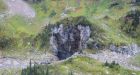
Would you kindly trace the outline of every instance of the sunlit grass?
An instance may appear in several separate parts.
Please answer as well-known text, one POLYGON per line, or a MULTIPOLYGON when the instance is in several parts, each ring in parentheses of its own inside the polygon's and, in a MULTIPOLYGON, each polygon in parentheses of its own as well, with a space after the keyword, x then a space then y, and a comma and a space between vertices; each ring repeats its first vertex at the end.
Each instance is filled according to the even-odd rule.
POLYGON ((102 41, 106 44, 113 42, 114 43, 119 44, 123 43, 127 43, 127 44, 132 42, 132 39, 127 36, 122 32, 121 32, 120 28, 120 24, 118 20, 123 16, 129 11, 130 11, 130 5, 126 4, 130 1, 127 1, 119 0, 120 3, 123 8, 120 9, 116 7, 110 8, 109 7, 111 3, 111 0, 90 1, 80 0, 80 5, 78 5, 77 1, 73 0, 63 0, 59 1, 51 0, 46 0, 40 3, 34 4, 31 3, 31 6, 35 9, 36 13, 36 18, 31 21, 31 23, 24 19, 23 17, 17 16, 12 17, 7 20, 6 19, 6 24, 9 26, 6 28, 10 30, 9 33, 18 36, 17 34, 20 33, 26 33, 29 35, 34 34, 32 35, 36 35, 41 31, 42 27, 43 26, 49 23, 54 23, 60 20, 61 19, 61 15, 64 11, 66 8, 70 8, 71 7, 75 9, 74 11, 68 11, 70 12, 66 15, 70 17, 70 16, 74 17, 79 16, 86 16, 88 20, 89 20, 93 23, 97 25, 101 28, 105 25, 107 26, 103 28, 105 32, 105 36, 103 36, 104 38, 102 41), (52 12, 53 10, 56 14, 51 17, 50 16, 52 12), (104 19, 105 16, 109 17, 109 19, 104 19), (105 39, 107 40, 104 40, 105 39))
POLYGON ((0 75, 21 75, 21 70, 23 69, 19 68, 0 68, 0 75))

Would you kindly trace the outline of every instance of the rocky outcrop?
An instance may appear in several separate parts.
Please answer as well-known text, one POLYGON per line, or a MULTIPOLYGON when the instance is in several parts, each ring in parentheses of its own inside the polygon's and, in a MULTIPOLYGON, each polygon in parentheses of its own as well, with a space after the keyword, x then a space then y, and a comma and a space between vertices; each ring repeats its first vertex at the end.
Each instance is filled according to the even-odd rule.
POLYGON ((22 0, 4 0, 4 2, 7 6, 8 10, 8 14, 11 15, 17 15, 17 14, 27 18, 32 18, 30 19, 35 18, 36 14, 35 10, 28 5, 27 3, 22 0))
POLYGON ((111 44, 109 48, 111 51, 118 53, 130 55, 130 56, 135 55, 140 52, 140 49, 137 44, 133 44, 126 46, 120 46, 118 47, 112 44, 111 44))
POLYGON ((55 53, 60 59, 64 59, 68 57, 69 57, 76 52, 81 51, 86 48, 87 42, 90 36, 91 30, 90 32, 90 27, 87 25, 71 25, 65 26, 62 24, 55 26, 52 28, 51 29, 51 33, 50 42, 52 49, 55 53))
POLYGON ((140 4, 140 0, 131 0, 130 4, 133 6, 139 6, 140 4))

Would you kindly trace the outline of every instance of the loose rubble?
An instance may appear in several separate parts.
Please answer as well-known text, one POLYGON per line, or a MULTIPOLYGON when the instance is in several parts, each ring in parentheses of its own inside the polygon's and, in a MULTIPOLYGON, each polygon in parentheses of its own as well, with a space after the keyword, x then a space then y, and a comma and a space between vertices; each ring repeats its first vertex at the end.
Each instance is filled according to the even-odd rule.
POLYGON ((30 60, 31 60, 32 65, 37 64, 49 64, 53 62, 58 60, 57 57, 54 56, 50 54, 43 54, 38 56, 37 54, 36 56, 32 55, 34 57, 30 57, 24 60, 25 59, 21 59, 12 57, 4 57, 0 58, 0 69, 3 68, 27 68, 25 67, 29 66, 30 60))
POLYGON ((89 57, 92 58, 96 59, 104 63, 107 61, 107 62, 112 63, 110 62, 114 61, 125 68, 129 69, 134 70, 140 71, 140 67, 135 66, 129 63, 129 60, 132 56, 133 58, 133 56, 125 54, 113 52, 109 50, 104 50, 99 53, 93 54, 84 54, 84 55, 89 57))

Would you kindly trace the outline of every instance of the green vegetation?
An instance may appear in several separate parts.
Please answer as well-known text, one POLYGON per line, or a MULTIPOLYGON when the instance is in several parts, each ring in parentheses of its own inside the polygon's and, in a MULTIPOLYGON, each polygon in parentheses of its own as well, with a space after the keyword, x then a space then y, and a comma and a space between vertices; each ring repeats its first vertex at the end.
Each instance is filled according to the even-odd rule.
POLYGON ((130 64, 140 67, 140 54, 136 55, 135 57, 131 58, 129 62, 130 62, 130 64))
MULTIPOLYGON (((130 3, 131 0, 43 0, 43 1, 35 3, 28 3, 35 9, 36 13, 36 17, 33 19, 27 19, 19 15, 11 16, 7 18, 4 19, 4 21, 0 21, 0 50, 3 54, 1 55, 5 56, 9 56, 18 57, 26 55, 26 53, 32 50, 42 50, 39 48, 45 48, 43 49, 48 50, 49 34, 50 34, 48 29, 50 29, 51 25, 63 23, 63 24, 67 25, 68 22, 75 23, 77 23, 78 19, 73 19, 73 17, 83 16, 86 20, 87 21, 84 20, 80 21, 85 23, 83 24, 90 24, 92 28, 92 32, 91 39, 103 45, 107 46, 112 43, 118 46, 124 44, 130 44, 133 42, 140 44, 140 37, 133 37, 126 32, 127 31, 131 30, 133 26, 129 28, 130 27, 128 26, 133 24, 129 22, 127 23, 123 23, 126 21, 122 20, 128 15, 131 10, 132 6, 130 3)), ((137 73, 135 74, 139 75, 140 73, 138 72, 127 70, 117 65, 113 62, 112 63, 108 63, 106 62, 105 64, 101 63, 96 60, 85 57, 75 57, 77 58, 72 58, 62 63, 51 65, 35 65, 35 67, 29 67, 26 69, 22 70, 22 75, 29 75, 31 71, 37 75, 50 75, 48 74, 55 75, 66 75, 81 74, 86 75, 90 74, 101 75, 130 75, 133 73, 137 73)), ((140 56, 136 56, 131 63, 137 66, 140 66, 140 60, 139 62, 140 56)), ((4 1, 0 0, 0 12, 1 12, 5 11, 6 7, 3 2, 4 1)), ((8 68, 8 75, 15 75, 16 72, 11 69, 10 71, 8 68)), ((139 35, 140 30, 139 32, 140 25, 139 24, 134 28, 138 28, 134 31, 139 35)), ((138 5, 133 7, 137 9, 138 10, 140 10, 138 5)), ((6 71, 4 70, 0 70, 0 73, 4 73, 6 71)), ((20 71, 16 73, 20 73, 20 71)))
POLYGON ((21 73, 21 68, 3 68, 5 69, 0 69, 0 75, 20 75, 21 73))
POLYGON ((95 41, 100 42, 100 44, 104 44, 105 43, 101 43, 99 40, 97 40, 104 36, 103 34, 104 32, 105 31, 98 26, 99 25, 93 24, 87 20, 87 18, 83 16, 78 16, 80 17, 70 17, 63 19, 58 22, 57 22, 54 24, 50 24, 44 28, 42 32, 38 34, 35 38, 35 44, 37 44, 36 47, 37 45, 41 48, 45 48, 43 47, 47 48, 49 45, 49 41, 48 43, 49 39, 50 38, 48 38, 51 34, 50 30, 51 32, 51 27, 62 24, 66 26, 69 25, 81 25, 79 24, 85 25, 89 25, 92 31, 91 34, 91 38, 95 41), (99 38, 97 39, 95 38, 99 38), (96 34, 97 33, 99 34, 96 34))
MULTIPOLYGON (((92 33, 91 38, 98 43, 99 43, 106 46, 110 44, 111 43, 113 43, 117 45, 125 44, 129 44, 136 41, 139 43, 139 39, 133 38, 129 36, 123 31, 121 30, 121 26, 122 24, 120 20, 120 18, 124 17, 131 9, 129 8, 131 7, 128 3, 131 1, 127 0, 117 0, 117 2, 115 2, 111 0, 97 0, 99 1, 93 0, 88 1, 84 0, 43 0, 42 2, 34 3, 28 3, 35 9, 36 13, 36 17, 33 19, 27 19, 18 15, 17 15, 4 19, 4 21, 0 22, 0 50, 2 50, 3 55, 6 56, 16 56, 11 53, 12 52, 17 53, 18 57, 23 54, 24 55, 25 54, 34 48, 33 50, 42 50, 39 48, 44 48, 44 50, 49 50, 48 44, 49 40, 49 32, 47 29, 51 28, 49 26, 45 26, 43 25, 49 24, 49 25, 53 24, 62 23, 67 24, 67 19, 71 22, 72 17, 84 16, 90 23, 92 28, 92 33), (70 18, 66 18, 65 19, 66 21, 62 20, 62 13, 64 13, 70 18), (111 7, 110 6, 115 3, 119 3, 119 5, 111 7)), ((72 22, 76 23, 77 21, 75 18, 72 22)))
POLYGON ((117 0, 119 1, 105 0, 101 0, 97 1, 91 0, 92 1, 79 0, 79 2, 77 2, 78 0, 77 1, 73 0, 67 1, 69 0, 63 0, 59 1, 55 0, 45 0, 41 2, 36 4, 37 3, 33 4, 31 2, 31 4, 35 9, 37 13, 37 16, 38 20, 44 21, 47 17, 47 22, 51 23, 55 23, 55 22, 59 21, 62 15, 62 13, 64 13, 69 17, 85 16, 89 21, 98 27, 102 31, 98 30, 95 34, 100 34, 97 32, 103 32, 102 34, 98 35, 99 36, 93 39, 95 39, 99 42, 103 44, 107 45, 111 43, 113 43, 117 45, 125 44, 129 44, 132 43, 133 39, 132 38, 127 36, 122 30, 121 32, 120 26, 121 24, 119 20, 123 16, 129 11, 131 6, 128 3, 131 1, 117 0), (120 5, 116 6, 112 6, 112 8, 110 8, 113 3, 117 3, 120 5), (53 16, 50 15, 54 14, 53 15, 53 16), (61 5, 62 4, 64 5, 61 5))
POLYGON ((105 66, 106 66, 110 68, 116 68, 117 69, 118 68, 119 70, 120 66, 120 65, 114 61, 111 62, 113 63, 109 63, 106 61, 104 65, 105 66))
MULTIPOLYGON (((1 22, 1 27, 4 27, 1 33, 2 34, 7 36, 5 37, 8 37, 15 41, 16 44, 18 44, 18 46, 15 45, 14 47, 19 47, 24 48, 27 43, 32 42, 30 41, 35 42, 33 41, 40 33, 49 34, 43 31, 46 31, 41 29, 47 29, 43 26, 50 23, 54 23, 53 24, 57 22, 64 17, 62 17, 62 14, 64 14, 68 17, 74 17, 83 16, 92 23, 92 24, 94 28, 93 30, 95 30, 92 35, 93 36, 92 39, 97 42, 104 45, 109 45, 107 44, 113 43, 117 45, 125 44, 129 44, 132 43, 135 38, 132 38, 122 31, 120 27, 122 25, 120 21, 120 17, 121 18, 131 10, 128 8, 132 7, 128 4, 130 1, 118 0, 119 1, 105 0, 101 0, 97 1, 93 0, 88 1, 82 0, 44 0, 36 3, 33 3, 29 2, 30 5, 35 9, 36 13, 36 17, 33 19, 27 19, 27 20, 22 17, 18 15, 5 19, 5 20, 2 24, 1 22), (112 5, 116 3, 118 3, 118 5, 112 5), (22 44, 21 42, 22 40, 22 44)), ((41 42, 42 43, 43 43, 41 47, 44 45, 45 46, 44 40, 45 38, 47 43, 49 41, 47 40, 49 37, 44 35, 40 37, 44 38, 42 42, 34 41, 39 43, 36 45, 34 45, 38 48, 41 42)))
POLYGON ((140 32, 139 30, 140 26, 140 21, 138 20, 140 20, 139 16, 140 14, 140 10, 136 9, 138 10, 135 10, 128 12, 128 14, 122 19, 123 21, 121 28, 124 32, 125 32, 131 37, 137 40, 137 43, 140 43, 139 41, 140 39, 139 40, 140 36, 139 32, 140 32))
POLYGON ((0 12, 4 12, 2 11, 6 10, 6 6, 3 1, 4 0, 0 0, 0 12))
MULTIPOLYGON (((27 20, 26 22, 25 19, 19 16, 14 16, 9 18, 8 18, 2 22, 0 26, 1 28, 0 32, 1 36, 0 34, 1 39, 4 38, 9 38, 9 40, 10 38, 9 43, 7 39, 7 42, 13 47, 14 45, 15 48, 20 47, 21 47, 21 44, 24 48, 25 46, 24 47, 25 43, 27 46, 27 43, 31 41, 31 39, 30 41, 32 34, 33 36, 33 32, 35 32, 35 30, 30 28, 33 28, 31 24, 30 26, 28 22, 27 24, 27 20)), ((0 40, 1 42, 4 40, 0 40)), ((7 46, 9 45, 4 45, 7 46)))
POLYGON ((37 65, 34 67, 28 67, 27 69, 23 69, 22 72, 23 74, 21 75, 30 75, 32 73, 34 75, 70 75, 72 74, 77 75, 81 74, 79 75, 85 75, 89 74, 94 75, 119 75, 117 74, 122 75, 130 75, 134 73, 137 75, 139 75, 140 73, 140 72, 133 71, 125 69, 121 67, 117 64, 115 62, 109 63, 108 64, 108 65, 105 65, 96 60, 86 57, 80 56, 78 56, 74 58, 71 58, 68 60, 61 63, 58 63, 50 65, 37 65), (109 64, 110 67, 108 67, 109 64))
POLYGON ((102 63, 97 60, 87 57, 81 56, 76 56, 78 57, 74 57, 67 60, 63 62, 58 62, 53 64, 47 65, 41 65, 35 64, 34 67, 30 65, 35 63, 31 61, 30 61, 29 65, 30 66, 25 69, 21 70, 20 68, 18 69, 11 68, 5 69, 7 68, 1 69, 0 70, 0 75, 16 75, 14 74, 19 75, 80 75, 78 74, 82 75, 86 75, 89 74, 94 75, 92 74, 97 75, 119 75, 117 74, 122 75, 129 75, 134 74, 139 75, 140 73, 140 72, 136 71, 128 70, 123 68, 113 61, 112 63, 107 63, 109 62, 103 63, 102 63))

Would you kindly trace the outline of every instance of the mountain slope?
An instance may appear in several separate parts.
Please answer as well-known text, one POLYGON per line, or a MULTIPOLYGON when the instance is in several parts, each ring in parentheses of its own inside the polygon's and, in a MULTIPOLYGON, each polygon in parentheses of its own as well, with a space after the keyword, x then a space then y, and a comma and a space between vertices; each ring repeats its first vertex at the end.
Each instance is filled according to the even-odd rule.
MULTIPOLYGON (((6 14, 2 20, 0 18, 0 50, 1 54, 0 57, 6 57, 8 56, 18 58, 22 58, 26 57, 27 59, 31 59, 27 56, 32 54, 33 53, 38 54, 40 51, 44 53, 52 53, 53 55, 49 40, 51 35, 52 37, 51 30, 54 26, 58 27, 62 24, 66 27, 72 25, 76 25, 73 29, 77 27, 76 26, 80 21, 83 25, 91 25, 91 33, 92 33, 88 41, 88 47, 86 47, 90 49, 86 49, 84 50, 90 53, 98 53, 99 49, 107 49, 112 45, 119 50, 119 49, 123 51, 128 50, 130 49, 129 45, 135 43, 140 46, 140 30, 139 32, 140 24, 140 9, 139 0, 23 0, 35 11, 36 15, 34 18, 29 18, 17 13, 13 16, 13 15, 6 14), (84 20, 79 19, 79 16, 84 18, 84 20)), ((35 65, 39 68, 37 72, 42 75, 44 71, 44 69, 46 73, 47 67, 53 75, 62 74, 67 75, 68 73, 72 75, 72 73, 87 75, 98 74, 105 75, 125 75, 134 74, 139 75, 140 73, 135 71, 132 71, 125 69, 118 65, 112 68, 107 67, 102 63, 97 60, 92 59, 87 57, 83 57, 79 56, 79 57, 69 59, 59 64, 48 65, 35 65)), ((138 61, 140 58, 138 53, 138 56, 134 57, 130 63, 135 65, 138 66, 140 62, 138 61)), ((0 14, 2 10, 2 14, 6 9, 6 7, 2 2, 1 4, 2 0, 0 0, 0 14)), ((30 72, 29 66, 26 70, 25 68, 22 73, 24 73, 24 71, 30 72)), ((33 70, 37 68, 33 66, 33 70)), ((60 47, 61 50, 64 47, 60 47)), ((129 55, 125 56, 129 58, 129 55)), ((62 45, 60 44, 60 46, 64 46, 62 45)), ((58 40, 57 43, 59 42, 58 40)))

